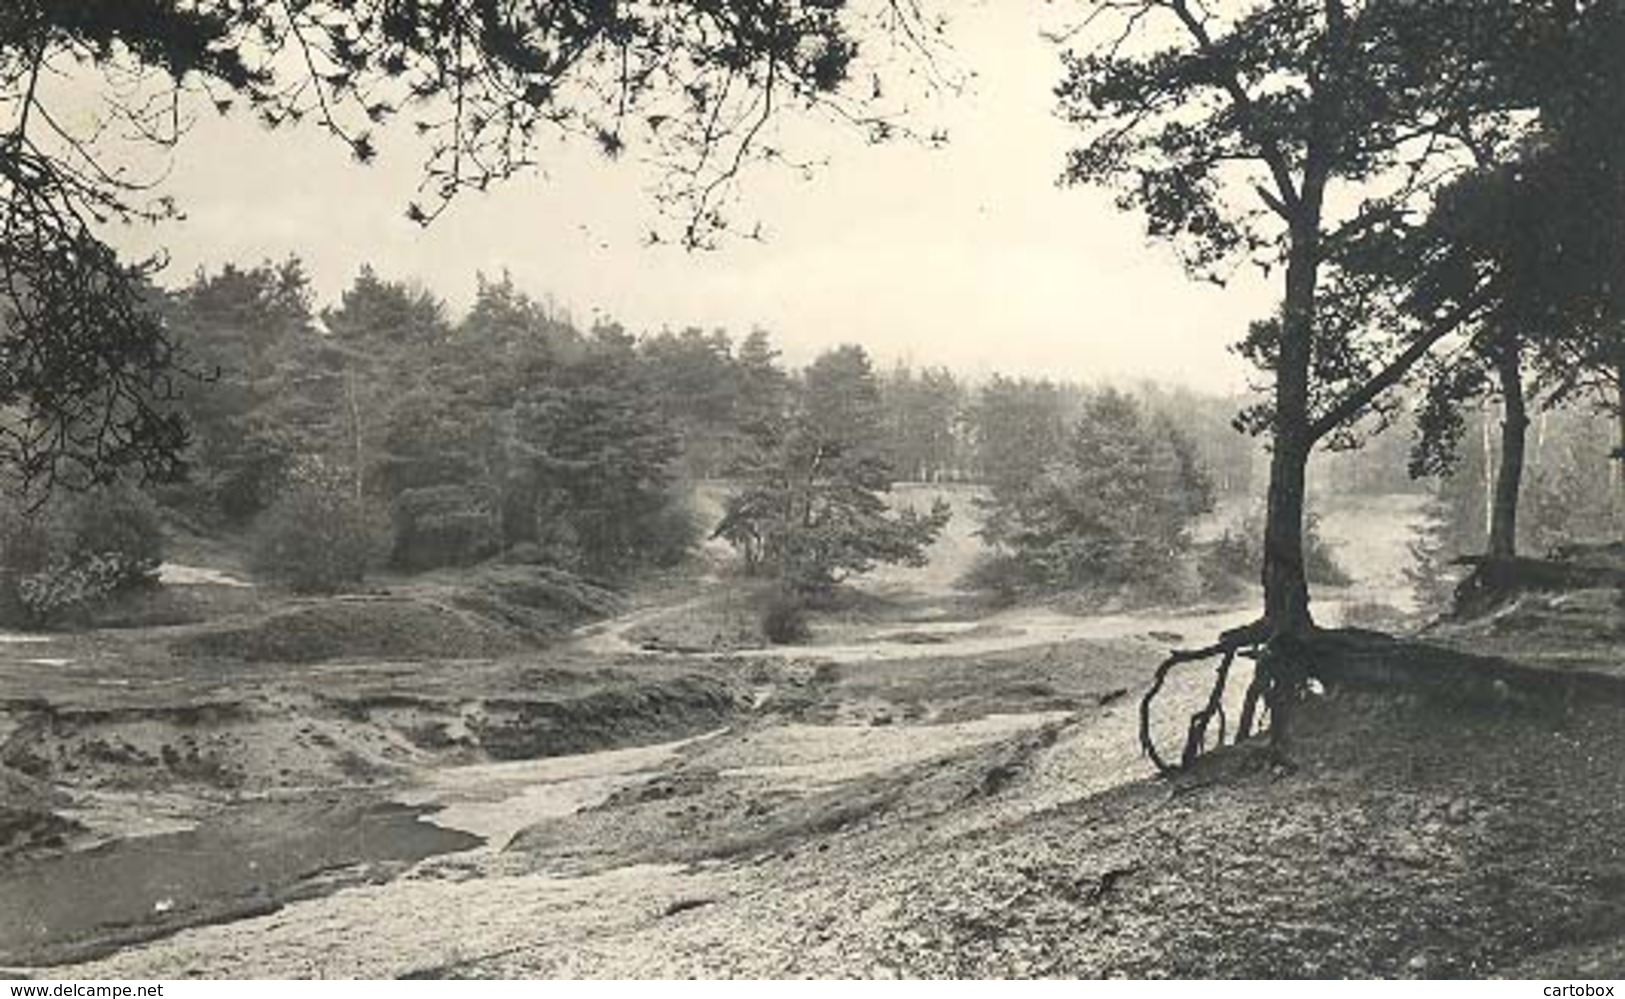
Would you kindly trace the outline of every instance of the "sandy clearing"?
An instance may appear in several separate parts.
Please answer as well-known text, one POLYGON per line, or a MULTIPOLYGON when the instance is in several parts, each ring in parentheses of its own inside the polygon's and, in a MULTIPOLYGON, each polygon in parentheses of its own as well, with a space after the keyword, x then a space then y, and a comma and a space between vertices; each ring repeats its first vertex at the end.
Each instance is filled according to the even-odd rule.
POLYGON ((1070 712, 1054 711, 1019 714, 992 714, 967 722, 921 725, 883 726, 790 724, 773 727, 730 742, 704 757, 705 764, 718 768, 720 775, 752 779, 757 786, 808 794, 852 780, 899 769, 977 745, 991 742, 1072 717, 1070 712))
POLYGON ((727 730, 719 729, 699 736, 656 745, 560 757, 450 767, 429 771, 418 785, 392 795, 393 800, 409 806, 435 806, 431 820, 435 825, 472 833, 487 840, 482 852, 500 851, 520 829, 543 820, 567 815, 602 802, 618 790, 651 776, 676 759, 684 749, 714 738, 727 730))
POLYGON ((159 565, 158 578, 160 583, 168 585, 215 585, 238 588, 254 587, 253 583, 238 578, 220 570, 177 563, 165 562, 159 565))

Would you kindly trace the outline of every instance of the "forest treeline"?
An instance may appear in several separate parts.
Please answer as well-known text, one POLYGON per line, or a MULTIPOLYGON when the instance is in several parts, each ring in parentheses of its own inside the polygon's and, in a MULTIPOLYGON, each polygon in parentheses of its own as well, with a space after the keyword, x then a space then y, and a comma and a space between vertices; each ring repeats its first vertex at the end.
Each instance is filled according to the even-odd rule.
MULTIPOLYGON (((827 406, 867 406, 853 432, 891 480, 1011 484, 1036 477, 1101 391, 1076 384, 996 375, 976 385, 941 367, 877 369, 862 348, 846 347, 857 370, 815 385, 783 364, 769 334, 758 329, 736 339, 722 331, 690 329, 635 335, 611 322, 582 329, 553 306, 520 291, 508 277, 480 280, 472 305, 460 316, 422 284, 386 279, 365 267, 336 303, 321 309, 298 260, 205 272, 162 296, 160 306, 188 373, 175 378, 173 399, 192 435, 182 479, 155 487, 157 501, 206 529, 239 529, 283 518, 354 522, 335 533, 360 537, 393 567, 410 570, 465 564, 508 552, 593 574, 610 575, 679 558, 695 537, 679 484, 734 476, 759 456, 762 432, 810 394, 827 406)), ((1236 401, 1143 385, 1135 395, 1158 422, 1178 427, 1219 495, 1247 490, 1256 448, 1229 425, 1236 401)), ((342 556, 338 536, 314 540, 314 551, 342 556)), ((274 570, 280 553, 264 552, 274 570)))
MULTIPOLYGON (((722 536, 740 546, 747 564, 817 587, 882 561, 917 559, 946 515, 925 515, 914 525, 893 523, 882 499, 894 481, 983 483, 1006 499, 1040 478, 1103 390, 1075 384, 997 375, 975 384, 942 367, 878 366, 860 345, 834 347, 799 371, 788 368, 768 333, 691 329, 635 334, 609 321, 582 328, 549 302, 524 293, 507 276, 479 279, 472 305, 458 315, 430 288, 363 269, 335 303, 320 306, 299 260, 199 272, 178 288, 149 292, 178 351, 179 368, 161 405, 180 418, 190 437, 178 475, 141 486, 56 490, 43 510, 10 509, 3 534, 8 616, 37 620, 156 570, 158 522, 168 517, 202 532, 252 536, 255 568, 302 591, 329 590, 356 583, 371 566, 415 572, 503 557, 605 579, 680 561, 711 526, 698 523, 687 502, 692 483, 719 478, 742 484, 722 536), (102 565, 108 548, 135 553, 115 566, 102 565), (140 543, 108 544, 107 523, 140 543), (797 524, 765 522, 794 509, 797 524)), ((1249 488, 1256 447, 1229 425, 1236 401, 1143 385, 1132 404, 1166 440, 1175 428, 1182 462, 1202 471, 1202 494, 1227 495, 1249 488)))
MULTIPOLYGON (((977 529, 990 551, 971 583, 1004 592, 1160 585, 1159 595, 1232 589, 1256 570, 1258 523, 1242 524, 1194 560, 1192 525, 1222 499, 1253 495, 1264 456, 1256 440, 1233 426, 1241 401, 1146 383, 1126 389, 999 375, 972 382, 941 366, 877 365, 860 345, 832 347, 799 371, 786 365, 767 331, 667 330, 637 335, 609 321, 582 328, 551 303, 520 291, 510 277, 480 278, 471 307, 457 315, 430 288, 363 269, 335 303, 319 307, 300 262, 294 260, 198 273, 180 288, 151 292, 182 358, 169 400, 191 435, 181 474, 167 481, 54 494, 44 511, 9 511, 0 534, 6 561, 0 609, 28 624, 149 576, 157 566, 161 520, 251 537, 255 568, 302 591, 331 590, 358 582, 371 567, 416 572, 503 558, 605 579, 681 561, 710 528, 741 551, 746 569, 776 576, 795 590, 824 589, 879 562, 918 561, 949 515, 946 510, 892 511, 883 497, 897 481, 978 484, 977 529), (701 524, 689 505, 692 484, 721 479, 733 486, 721 525, 701 524)), ((1524 530, 1536 548, 1613 525, 1605 425, 1568 412, 1542 416, 1524 530)), ((1455 473, 1440 480, 1426 549, 1436 560, 1482 550, 1492 472, 1480 450, 1462 447, 1455 473)), ((1407 436, 1390 432, 1357 451, 1323 456, 1321 474, 1333 492, 1378 494, 1418 488, 1407 474, 1407 436)))

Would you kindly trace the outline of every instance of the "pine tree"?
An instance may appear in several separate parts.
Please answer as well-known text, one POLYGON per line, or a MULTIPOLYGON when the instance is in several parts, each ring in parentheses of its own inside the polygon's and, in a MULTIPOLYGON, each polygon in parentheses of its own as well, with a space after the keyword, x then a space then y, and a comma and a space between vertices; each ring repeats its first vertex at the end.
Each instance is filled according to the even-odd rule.
POLYGON ((948 505, 938 500, 929 511, 892 511, 886 499, 895 474, 880 452, 880 393, 867 355, 857 346, 844 346, 821 355, 805 372, 792 416, 764 428, 756 447, 736 466, 743 485, 726 501, 724 517, 713 534, 732 543, 752 571, 773 573, 790 589, 804 593, 824 591, 881 563, 924 564, 926 549, 952 516, 948 505))

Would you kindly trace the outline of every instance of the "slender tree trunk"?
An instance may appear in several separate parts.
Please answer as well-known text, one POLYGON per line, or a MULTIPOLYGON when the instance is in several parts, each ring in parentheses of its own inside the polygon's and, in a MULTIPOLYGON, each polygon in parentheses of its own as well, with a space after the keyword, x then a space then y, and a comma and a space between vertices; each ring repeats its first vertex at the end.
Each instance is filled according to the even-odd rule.
POLYGON ((1308 459, 1315 442, 1310 421, 1310 388, 1319 258, 1319 219, 1324 180, 1312 172, 1305 176, 1300 213, 1292 228, 1275 377, 1275 408, 1264 544, 1263 585, 1268 642, 1258 660, 1255 676, 1244 705, 1245 727, 1251 728, 1259 694, 1269 709, 1271 744, 1279 748, 1288 742, 1291 710, 1307 668, 1302 644, 1315 627, 1310 612, 1303 543, 1308 459))
POLYGON ((1301 226, 1294 236, 1295 247, 1287 269, 1280 347, 1275 374, 1275 419, 1267 500, 1263 578, 1266 617, 1273 635, 1299 635, 1312 629, 1303 547, 1307 463, 1312 444, 1309 428, 1309 386, 1317 263, 1314 232, 1319 226, 1301 226))
POLYGON ((1303 527, 1305 511, 1307 450, 1300 442, 1278 432, 1275 439, 1267 501, 1263 579, 1266 615, 1274 633, 1302 633, 1312 626, 1303 551, 1303 527))
POLYGON ((1480 440, 1482 463, 1482 515, 1484 519, 1483 527, 1488 538, 1494 517, 1495 495, 1496 460, 1495 446, 1490 409, 1487 404, 1481 417, 1480 440))
POLYGON ((346 367, 346 388, 347 404, 352 440, 352 463, 354 500, 359 507, 364 497, 364 448, 362 424, 353 368, 346 367))
POLYGON ((1500 461, 1495 477, 1494 495, 1489 527, 1488 554, 1491 559, 1512 559, 1516 553, 1517 510, 1525 463, 1526 434, 1529 423, 1522 386, 1520 350, 1516 341, 1510 337, 1497 352, 1496 363, 1503 400, 1503 418, 1501 426, 1500 461))
POLYGON ((1615 365, 1616 395, 1616 415, 1618 435, 1615 455, 1618 490, 1616 512, 1620 533, 1625 536, 1625 357, 1615 365))
POLYGON ((1543 409, 1539 416, 1535 443, 1534 466, 1539 467, 1544 459, 1544 454, 1549 424, 1549 413, 1543 409))

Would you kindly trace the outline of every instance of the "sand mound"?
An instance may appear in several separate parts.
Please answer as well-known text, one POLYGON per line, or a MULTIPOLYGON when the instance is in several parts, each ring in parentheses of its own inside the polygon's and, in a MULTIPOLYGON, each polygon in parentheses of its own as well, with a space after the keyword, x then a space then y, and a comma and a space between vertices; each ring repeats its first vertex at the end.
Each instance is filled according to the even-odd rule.
MULTIPOLYGON (((153 790, 186 787, 206 792, 259 793, 277 789, 347 786, 390 782, 435 763, 530 759, 654 743, 723 726, 738 707, 732 690, 717 678, 695 674, 652 680, 600 674, 590 686, 497 697, 425 696, 279 692, 243 699, 115 709, 36 706, 16 710, 16 728, 0 745, 0 762, 23 786, 44 788, 43 780, 78 789, 153 790)), ((26 800, 4 787, 6 805, 26 800)), ((37 812, 52 802, 43 798, 37 812)))
POLYGON ((170 647, 179 656, 196 658, 219 657, 254 662, 310 663, 346 659, 484 658, 516 652, 529 644, 522 632, 473 613, 414 598, 371 597, 338 599, 289 609, 253 621, 216 627, 179 638, 170 647))

